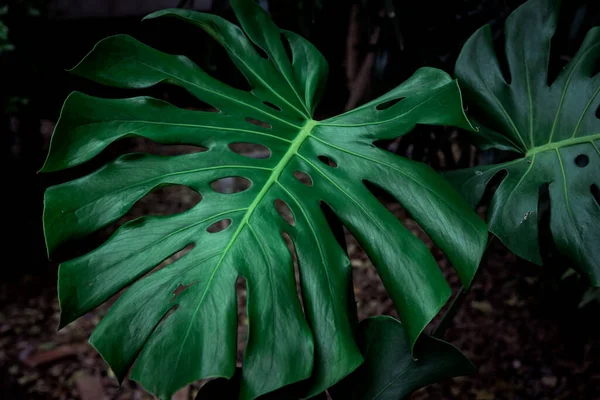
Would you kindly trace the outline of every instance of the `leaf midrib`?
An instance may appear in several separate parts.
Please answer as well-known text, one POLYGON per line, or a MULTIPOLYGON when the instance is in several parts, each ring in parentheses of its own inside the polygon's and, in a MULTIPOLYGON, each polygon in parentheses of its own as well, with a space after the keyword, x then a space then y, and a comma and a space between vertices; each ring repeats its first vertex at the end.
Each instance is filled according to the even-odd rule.
POLYGON ((585 143, 591 143, 593 144, 595 140, 600 140, 600 133, 595 133, 597 134, 593 134, 581 137, 576 137, 556 142, 546 144, 546 145, 534 147, 528 150, 525 156, 529 157, 541 152, 559 149, 565 147, 585 143))
MULTIPOLYGON (((196 308, 192 314, 190 321, 194 320, 210 288, 212 282, 216 274, 220 268, 226 256, 231 248, 235 243, 237 239, 247 225, 251 217, 270 189, 276 182, 292 158, 298 154, 298 150, 318 122, 310 119, 305 124, 299 132, 297 136, 292 142, 290 147, 273 170, 269 178, 248 208, 242 219, 221 255, 209 277, 203 293, 196 308)), ((191 331, 192 323, 190 323, 181 343, 179 351, 173 368, 173 372, 177 371, 178 364, 185 344, 191 331)))

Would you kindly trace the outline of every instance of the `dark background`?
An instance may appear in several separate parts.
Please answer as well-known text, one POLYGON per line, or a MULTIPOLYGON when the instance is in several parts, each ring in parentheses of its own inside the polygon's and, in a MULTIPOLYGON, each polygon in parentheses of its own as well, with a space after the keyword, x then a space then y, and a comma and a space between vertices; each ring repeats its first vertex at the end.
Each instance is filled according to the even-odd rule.
MULTIPOLYGON (((41 226, 43 191, 47 186, 87 173, 122 151, 168 151, 146 141, 124 141, 104 152, 98 159, 74 170, 48 175, 35 173, 41 166, 64 98, 73 90, 106 97, 131 96, 129 91, 108 89, 69 75, 65 70, 74 66, 100 38, 119 33, 129 34, 165 52, 187 55, 212 75, 238 88, 247 85, 221 48, 203 32, 176 21, 142 22, 133 2, 124 16, 113 1, 82 2, 72 1, 1 1, 9 10, 0 17, 8 29, 6 40, 0 35, 0 127, 4 220, 0 311, 0 392, 11 398, 83 398, 87 400, 106 398, 146 398, 144 392, 130 381, 119 391, 105 364, 84 342, 106 309, 97 310, 56 334, 57 303, 55 285, 58 262, 94 247, 115 227, 63 250, 55 261, 47 261, 41 226), (43 353, 50 354, 48 360, 33 357, 43 353), (83 393, 96 384, 100 389, 83 393)), ((517 259, 498 243, 492 245, 471 293, 447 337, 482 367, 478 375, 434 385, 414 398, 517 399, 600 399, 600 374, 596 292, 589 291, 576 277, 563 278, 569 263, 554 254, 551 244, 547 246, 548 266, 541 268, 517 259)), ((479 26, 491 24, 498 55, 502 59, 503 21, 522 1, 505 0, 419 1, 276 0, 264 1, 278 26, 301 33, 321 50, 331 66, 327 88, 316 117, 322 119, 369 100, 395 87, 421 66, 437 67, 451 73, 462 44, 479 26)), ((465 134, 454 129, 419 127, 411 134, 384 145, 402 155, 425 162, 442 171, 494 160, 506 154, 475 152, 465 134)), ((563 3, 558 31, 553 40, 550 76, 555 76, 576 51, 588 29, 600 24, 600 1, 573 0, 563 3)), ((350 236, 349 251, 355 268, 354 281, 361 316, 395 313, 373 268, 350 236)), ((186 208, 187 200, 165 190, 137 204, 130 217, 147 212, 159 213, 186 208)), ((182 91, 161 85, 145 92, 188 108, 205 106, 182 91)), ((212 11, 234 20, 227 1, 205 1, 212 11)), ((382 199, 418 236, 423 234, 398 205, 382 199)), ((433 250, 452 284, 458 286, 441 252, 433 250)), ((201 7, 192 1, 172 1, 171 7, 201 7)))

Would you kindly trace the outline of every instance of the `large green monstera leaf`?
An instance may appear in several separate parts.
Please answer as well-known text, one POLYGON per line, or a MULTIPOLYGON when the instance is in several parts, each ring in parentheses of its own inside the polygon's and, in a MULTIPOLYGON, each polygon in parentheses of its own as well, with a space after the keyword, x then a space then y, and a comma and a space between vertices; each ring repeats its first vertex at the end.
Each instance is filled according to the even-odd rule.
POLYGON ((128 287, 89 339, 121 380, 127 374, 164 400, 181 387, 199 378, 233 376, 236 365, 237 307, 235 285, 237 277, 244 277, 247 283, 249 332, 241 379, 241 399, 249 399, 302 380, 306 398, 321 392, 357 368, 364 361, 351 331, 354 312, 350 262, 330 229, 321 207, 324 202, 356 237, 371 258, 393 300, 408 335, 410 347, 450 295, 450 289, 428 249, 373 196, 363 182, 368 181, 391 193, 412 215, 450 259, 466 287, 470 284, 486 243, 486 227, 453 188, 429 168, 375 147, 373 142, 405 134, 418 123, 469 126, 462 109, 458 84, 441 71, 425 68, 383 97, 345 114, 322 121, 311 118, 328 71, 323 56, 305 39, 276 27, 265 12, 251 0, 233 0, 234 9, 243 30, 218 16, 177 9, 154 13, 146 18, 177 17, 206 31, 221 44, 252 87, 252 92, 235 89, 212 78, 186 57, 162 53, 128 36, 114 36, 101 41, 72 72, 102 84, 123 88, 145 88, 163 82, 179 86, 220 112, 185 110, 154 98, 105 99, 74 93, 66 100, 43 171, 56 171, 88 161, 116 140, 130 136, 141 136, 163 144, 203 145, 208 151, 168 157, 145 154, 125 155, 87 176, 48 189, 45 196, 44 225, 49 252, 61 244, 85 236, 119 219, 144 195, 161 186, 179 184, 201 193, 202 199, 194 208, 176 215, 143 217, 124 224, 101 246, 81 257, 62 263, 58 272, 62 327, 128 287), (221 193, 210 184, 230 176, 248 179, 250 187, 238 193, 221 193), (269 158, 250 158, 231 149, 235 143, 254 143, 269 148, 269 158), (292 255, 281 235, 285 232, 292 239, 298 259, 303 302, 297 296, 292 255), (165 259, 193 243, 194 247, 176 262, 147 275, 165 259), (294 217, 289 223, 274 207, 278 199, 287 205, 294 217), (216 232, 208 228, 223 220, 231 222, 227 228, 216 232), (291 60, 283 43, 289 44, 291 60))
POLYGON ((494 194, 489 213, 489 229, 500 238, 510 250, 521 257, 536 263, 541 264, 538 227, 538 202, 541 189, 549 183, 550 209, 550 227, 554 241, 561 252, 571 258, 582 273, 595 285, 600 285, 600 210, 598 188, 600 184, 600 120, 596 114, 600 103, 600 74, 593 74, 600 55, 600 27, 590 30, 576 55, 550 85, 547 80, 551 40, 556 28, 559 6, 558 0, 531 0, 514 11, 506 22, 506 54, 510 71, 510 82, 505 81, 493 48, 489 26, 481 28, 466 43, 457 61, 456 74, 472 107, 477 109, 490 124, 479 131, 487 146, 520 152, 520 158, 502 164, 477 167, 452 173, 448 175, 472 205, 476 205, 493 177, 505 170, 506 175, 494 194))

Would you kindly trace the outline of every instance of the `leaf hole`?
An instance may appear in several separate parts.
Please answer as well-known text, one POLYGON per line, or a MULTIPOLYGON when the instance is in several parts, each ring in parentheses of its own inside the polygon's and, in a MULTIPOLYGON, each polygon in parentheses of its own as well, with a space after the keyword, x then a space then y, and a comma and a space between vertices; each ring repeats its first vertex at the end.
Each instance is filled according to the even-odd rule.
POLYGON ((251 181, 246 178, 238 176, 232 176, 218 179, 210 183, 210 185, 213 190, 219 193, 228 194, 232 194, 241 192, 245 191, 251 187, 251 181))
POLYGON ((258 54, 262 59, 268 60, 269 58, 269 57, 265 50, 251 41, 249 41, 252 45, 258 54))
POLYGON ((247 311, 247 282, 245 278, 241 276, 238 276, 235 286, 237 301, 237 355, 236 364, 237 368, 241 368, 243 363, 244 353, 247 345, 249 330, 249 325, 247 311))
POLYGON ((274 104, 266 101, 263 101, 263 105, 264 104, 269 107, 277 111, 281 111, 281 108, 274 104))
POLYGON ((311 178, 307 173, 300 171, 294 171, 294 176, 298 181, 307 186, 313 186, 313 182, 311 178))
POLYGON ((501 73, 505 80, 506 84, 510 85, 512 81, 512 77, 510 71, 507 55, 505 49, 505 43, 506 41, 505 34, 503 34, 503 28, 502 24, 496 24, 496 26, 492 26, 492 32, 494 52, 498 61, 501 73))
POLYGON ((224 230, 231 225, 231 219, 223 219, 212 224, 208 227, 206 229, 207 232, 212 233, 216 233, 220 232, 224 230))
POLYGON ((319 204, 322 212, 330 229, 339 245, 342 249, 346 250, 347 247, 343 223, 331 208, 325 201, 320 201, 319 204))
POLYGON ((263 121, 248 117, 244 120, 247 122, 254 125, 267 129, 271 129, 272 126, 269 124, 263 121))
POLYGON ((171 302, 173 301, 186 290, 199 282, 197 280, 187 285, 179 284, 172 293, 174 295, 173 296, 170 301, 171 302))
POLYGON ((600 119, 600 105, 596 110, 595 114, 596 118, 600 119))
POLYGON ((161 326, 167 319, 169 317, 178 309, 179 305, 180 304, 175 304, 165 313, 159 321, 157 325, 157 326, 161 326))
POLYGON ((304 314, 306 315, 303 297, 302 290, 301 277, 297 252, 293 240, 287 232, 282 232, 282 237, 291 255, 293 263, 296 288, 297 295, 304 314))
POLYGON ((284 48, 289 61, 290 61, 291 64, 293 61, 293 54, 288 39, 286 38, 284 33, 280 33, 280 38, 284 48))
POLYGON ((165 259, 160 263, 152 270, 148 273, 150 274, 155 272, 165 267, 174 263, 183 257, 190 252, 196 247, 195 242, 187 245, 181 249, 177 251, 165 259))
POLYGON ((380 111, 385 110, 395 105, 405 98, 403 97, 395 99, 394 99, 381 103, 376 106, 376 109, 380 111))
POLYGON ((229 148, 236 153, 250 158, 261 159, 269 158, 271 156, 271 152, 269 148, 265 146, 259 144, 244 142, 229 143, 229 148))
POLYGON ((175 252, 166 258, 150 270, 136 280, 140 280, 155 273, 156 272, 174 263, 182 258, 187 254, 192 251, 195 247, 195 243, 192 243, 179 250, 175 252))
POLYGON ((191 209, 197 205, 202 199, 202 195, 194 190, 184 185, 164 185, 157 187, 135 202, 127 214, 121 218, 120 223, 146 215, 156 215, 167 216, 181 213, 191 209))
POLYGON ((352 271, 352 286, 359 320, 379 315, 388 315, 398 319, 398 316, 392 301, 375 267, 353 234, 344 226, 343 228, 347 245, 347 251, 350 256, 352 271))
POLYGON ((121 139, 108 146, 107 149, 111 154, 124 154, 118 159, 134 159, 134 154, 138 154, 141 158, 146 154, 165 156, 182 155, 206 152, 208 150, 205 146, 179 143, 161 143, 139 136, 134 135, 121 139))
POLYGON ((502 183, 508 174, 508 173, 504 168, 493 175, 493 177, 487 181, 484 193, 476 207, 478 209, 490 203, 496 191, 502 183))
POLYGON ((581 154, 577 156, 574 161, 577 166, 581 168, 582 168, 586 167, 589 163, 589 158, 588 156, 584 154, 581 154))
POLYGON ((331 158, 327 156, 323 155, 319 155, 321 156, 318 156, 318 159, 326 165, 335 168, 338 166, 336 162, 331 158))
POLYGON ((281 199, 275 199, 274 203, 276 210, 279 214, 286 222, 292 226, 296 225, 295 224, 295 218, 289 206, 286 202, 281 199))
POLYGON ((367 180, 363 180, 362 182, 369 191, 379 202, 385 208, 406 228, 416 237, 426 244, 431 250, 435 245, 429 236, 404 207, 396 200, 394 196, 385 189, 367 180))
POLYGON ((538 238, 540 251, 544 265, 548 262, 556 262, 556 258, 561 256, 555 242, 550 228, 552 211, 551 207, 550 188, 550 183, 544 183, 539 187, 538 194, 537 210, 538 214, 537 218, 538 232, 538 238))

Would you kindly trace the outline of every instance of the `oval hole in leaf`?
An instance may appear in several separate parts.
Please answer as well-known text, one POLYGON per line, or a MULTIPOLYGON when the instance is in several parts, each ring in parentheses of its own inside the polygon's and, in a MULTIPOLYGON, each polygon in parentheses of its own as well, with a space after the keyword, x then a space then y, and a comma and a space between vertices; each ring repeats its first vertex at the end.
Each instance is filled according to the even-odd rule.
POLYGON ((332 159, 330 157, 323 155, 321 155, 317 157, 320 161, 329 166, 335 168, 337 167, 337 163, 332 159))
POLYGON ((574 159, 575 163, 578 167, 582 168, 586 167, 589 163, 589 158, 588 156, 584 154, 580 154, 574 159))
POLYGON ((206 231, 210 233, 216 233, 220 232, 224 230, 231 225, 231 219, 223 219, 212 224, 208 227, 207 227, 206 231))
POLYGON ((251 181, 243 177, 235 176, 217 179, 209 184, 213 190, 219 193, 228 194, 238 193, 247 190, 251 185, 251 181))
POLYGON ((266 101, 263 101, 263 105, 264 104, 269 107, 277 111, 281 111, 281 108, 274 104, 266 101))
POLYGON ((229 144, 230 149, 236 153, 246 157, 258 159, 263 159, 271 157, 271 152, 269 148, 265 146, 259 144, 244 142, 236 142, 229 144))
POLYGON ((301 171, 295 171, 294 173, 294 177, 300 182, 307 186, 312 186, 313 184, 311 177, 306 173, 301 171))
POLYGON ((205 152, 209 149, 203 146, 184 144, 162 144, 140 136, 133 135, 115 142, 107 148, 112 152, 118 152, 124 155, 118 158, 132 160, 136 154, 140 157, 144 157, 144 154, 159 155, 181 155, 205 152))
POLYGON ((295 224, 295 218, 288 204, 284 201, 280 199, 276 199, 274 202, 275 207, 280 216, 289 224, 292 226, 296 225, 295 224))
POLYGON ((376 109, 381 111, 389 108, 395 105, 399 102, 405 98, 403 97, 395 99, 394 99, 381 103, 376 106, 376 109))
POLYGON ((134 203, 130 210, 123 218, 129 220, 145 215, 160 215, 165 216, 177 214, 189 210, 197 205, 202 199, 201 194, 190 188, 184 185, 166 185, 157 187, 134 203))
POLYGON ((249 117, 245 119, 248 123, 264 128, 269 129, 271 129, 271 125, 263 121, 262 121, 252 118, 249 117))

